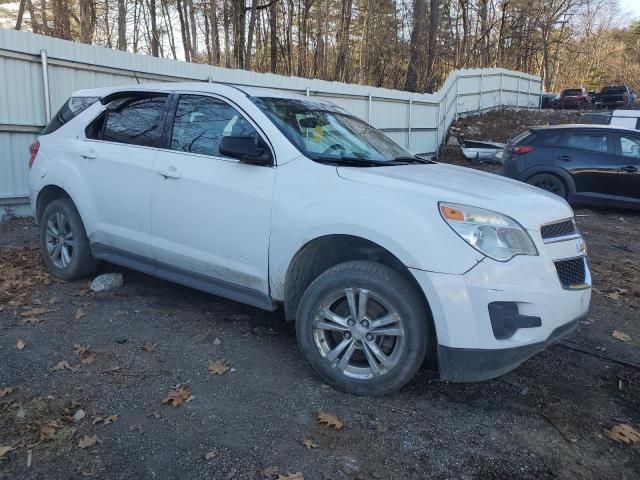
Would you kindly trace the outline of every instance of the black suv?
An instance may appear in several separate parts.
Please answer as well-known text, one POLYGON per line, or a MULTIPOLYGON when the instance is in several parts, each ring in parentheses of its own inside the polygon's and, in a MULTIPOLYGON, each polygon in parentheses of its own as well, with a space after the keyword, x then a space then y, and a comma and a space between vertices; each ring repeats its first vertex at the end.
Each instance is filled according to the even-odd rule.
POLYGON ((503 175, 539 187, 563 197, 572 203, 610 205, 640 208, 640 131, 603 125, 559 125, 531 128, 514 139, 506 146, 503 158, 503 175))

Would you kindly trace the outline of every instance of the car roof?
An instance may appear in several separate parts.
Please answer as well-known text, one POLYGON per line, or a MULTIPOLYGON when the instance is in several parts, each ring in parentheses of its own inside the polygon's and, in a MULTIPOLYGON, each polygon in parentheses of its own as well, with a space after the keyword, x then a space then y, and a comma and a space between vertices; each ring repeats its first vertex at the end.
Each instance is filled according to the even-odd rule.
POLYGON ((558 125, 548 125, 531 127, 530 130, 535 132, 538 131, 572 130, 597 130, 616 131, 627 132, 631 131, 637 133, 638 133, 638 130, 631 128, 627 128, 618 126, 597 124, 562 124, 558 125))
POLYGON ((625 117, 636 118, 640 117, 640 110, 629 110, 617 109, 613 111, 612 116, 617 117, 625 117))

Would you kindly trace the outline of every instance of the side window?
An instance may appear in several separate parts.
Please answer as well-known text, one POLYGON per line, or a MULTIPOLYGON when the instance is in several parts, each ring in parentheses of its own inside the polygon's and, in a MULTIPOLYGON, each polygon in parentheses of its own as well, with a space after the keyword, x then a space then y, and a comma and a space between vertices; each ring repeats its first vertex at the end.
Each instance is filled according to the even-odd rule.
POLYGON ((220 156, 219 149, 220 142, 224 136, 249 136, 258 141, 260 137, 256 130, 235 108, 220 100, 212 97, 193 95, 180 95, 174 121, 171 139, 171 150, 194 153, 212 156, 220 156))
MULTIPOLYGON (((102 120, 104 124, 102 128, 102 140, 144 146, 157 146, 162 134, 162 123, 167 95, 145 96, 147 95, 123 98, 115 100, 109 105, 106 115, 102 120)), ((95 122, 101 122, 100 117, 95 122)))
POLYGON ((621 155, 625 157, 629 157, 637 160, 640 159, 640 137, 634 136, 620 135, 619 139, 620 143, 620 149, 621 155))
POLYGON ((595 152, 604 153, 608 153, 608 135, 603 133, 574 132, 568 135, 564 143, 566 147, 595 152))
POLYGON ((553 133, 549 132, 545 135, 541 135, 538 139, 533 142, 535 146, 545 147, 543 146, 549 147, 553 147, 561 144, 563 133, 553 133))

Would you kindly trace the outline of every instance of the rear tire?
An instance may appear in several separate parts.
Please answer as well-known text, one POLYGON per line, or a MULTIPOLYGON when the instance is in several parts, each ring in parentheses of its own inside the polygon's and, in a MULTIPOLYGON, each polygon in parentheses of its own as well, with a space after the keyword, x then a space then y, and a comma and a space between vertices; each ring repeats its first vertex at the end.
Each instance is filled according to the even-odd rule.
POLYGON ((396 271, 383 265, 368 261, 351 261, 334 266, 319 276, 306 290, 300 302, 296 317, 296 331, 300 349, 313 368, 329 384, 345 392, 361 395, 384 395, 399 389, 411 380, 424 362, 429 342, 429 314, 423 298, 406 278, 396 271))
POLYGON ((567 198, 567 188, 563 180, 559 177, 553 174, 547 173, 541 173, 534 175, 527 180, 527 183, 557 195, 565 199, 567 198))
POLYGON ((89 275, 97 271, 100 262, 91 255, 89 240, 79 214, 73 202, 68 198, 56 200, 47 205, 40 220, 40 243, 43 260, 49 271, 55 276, 64 280, 71 280, 89 275))

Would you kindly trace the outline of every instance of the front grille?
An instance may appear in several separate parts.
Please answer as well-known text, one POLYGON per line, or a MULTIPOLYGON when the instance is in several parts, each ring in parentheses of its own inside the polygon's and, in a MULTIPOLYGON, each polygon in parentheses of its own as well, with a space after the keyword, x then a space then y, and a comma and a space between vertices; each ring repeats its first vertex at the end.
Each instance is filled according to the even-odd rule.
POLYGON ((584 286, 586 278, 586 274, 585 257, 572 258, 574 259, 556 261, 555 263, 556 269, 561 283, 564 288, 578 288, 584 286))
POLYGON ((541 228, 541 234, 543 239, 549 239, 561 237, 578 233, 573 219, 567 220, 550 224, 544 225, 541 228))

